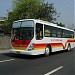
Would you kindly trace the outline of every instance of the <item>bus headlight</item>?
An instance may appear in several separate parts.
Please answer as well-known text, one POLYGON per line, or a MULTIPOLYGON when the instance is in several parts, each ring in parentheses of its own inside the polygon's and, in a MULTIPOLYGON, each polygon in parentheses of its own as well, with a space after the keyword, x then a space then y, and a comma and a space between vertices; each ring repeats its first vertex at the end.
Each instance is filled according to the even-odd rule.
POLYGON ((33 50, 34 48, 34 43, 33 43, 29 46, 28 50, 33 50))

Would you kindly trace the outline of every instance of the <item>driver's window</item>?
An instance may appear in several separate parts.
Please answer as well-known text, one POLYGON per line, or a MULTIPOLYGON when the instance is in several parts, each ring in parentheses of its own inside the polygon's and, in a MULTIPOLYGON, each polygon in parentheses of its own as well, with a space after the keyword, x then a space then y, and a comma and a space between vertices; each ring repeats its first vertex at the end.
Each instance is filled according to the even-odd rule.
POLYGON ((36 38, 37 40, 41 40, 43 37, 43 25, 38 23, 36 25, 36 38))

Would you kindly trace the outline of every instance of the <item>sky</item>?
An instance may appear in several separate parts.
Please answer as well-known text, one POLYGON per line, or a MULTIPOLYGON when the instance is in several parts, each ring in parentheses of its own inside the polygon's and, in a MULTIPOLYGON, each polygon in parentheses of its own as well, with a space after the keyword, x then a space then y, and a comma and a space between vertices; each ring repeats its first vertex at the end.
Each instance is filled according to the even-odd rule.
POLYGON ((0 0, 0 17, 3 17, 7 15, 7 10, 11 10, 12 6, 12 0, 0 0))
MULTIPOLYGON (((57 13, 61 13, 60 16, 57 20, 60 23, 60 22, 62 23, 65 24, 66 27, 71 28, 73 26, 73 24, 75 24, 75 22, 74 22, 74 17, 75 17, 75 15, 74 15, 74 7, 75 7, 74 5, 74 2, 75 0, 45 0, 45 1, 48 1, 48 3, 53 3, 55 8, 56 8, 57 13)), ((75 26, 75 25, 74 25, 75 26)))
MULTIPOLYGON (((74 17, 75 17, 74 12, 75 12, 74 8, 75 9, 75 6, 74 3, 75 3, 75 0, 44 0, 45 2, 48 2, 48 3, 53 3, 55 8, 56 8, 57 13, 61 13, 59 18, 57 18, 57 22, 61 23, 60 22, 62 23, 65 24, 65 26, 69 28, 72 27, 74 23, 74 26, 75 26, 74 17)), ((10 11, 12 9, 12 0, 0 0, 0 17, 7 16, 8 11, 10 11), (7 11, 7 10, 9 10, 7 11)))

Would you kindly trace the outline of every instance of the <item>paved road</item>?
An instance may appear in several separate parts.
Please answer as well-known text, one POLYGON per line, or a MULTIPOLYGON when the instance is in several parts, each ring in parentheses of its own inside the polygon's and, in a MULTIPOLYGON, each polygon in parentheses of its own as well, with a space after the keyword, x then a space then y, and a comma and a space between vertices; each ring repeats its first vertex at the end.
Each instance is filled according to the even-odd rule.
POLYGON ((75 60, 74 62, 75 56, 75 50, 73 49, 72 51, 66 52, 60 52, 54 53, 51 55, 47 57, 42 56, 44 55, 36 56, 30 56, 22 55, 18 55, 7 53, 0 54, 0 75, 75 75, 75 70, 74 66, 75 68, 75 62, 74 64, 75 60))

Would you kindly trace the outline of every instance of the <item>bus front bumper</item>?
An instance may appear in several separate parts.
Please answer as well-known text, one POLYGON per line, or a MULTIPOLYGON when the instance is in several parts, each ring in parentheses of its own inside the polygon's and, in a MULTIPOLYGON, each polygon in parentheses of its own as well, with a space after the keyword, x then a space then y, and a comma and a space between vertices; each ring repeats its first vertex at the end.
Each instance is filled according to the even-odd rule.
POLYGON ((10 49, 10 53, 20 54, 31 55, 38 55, 46 53, 45 52, 44 50, 33 50, 29 51, 25 50, 20 50, 10 49))

